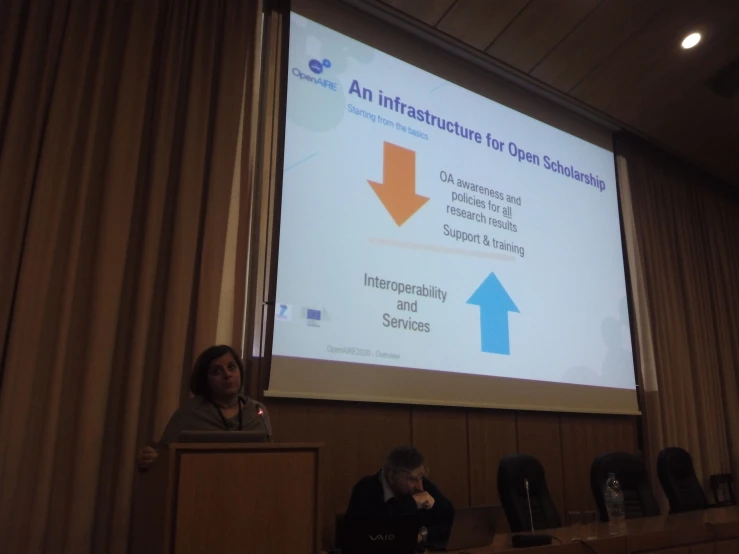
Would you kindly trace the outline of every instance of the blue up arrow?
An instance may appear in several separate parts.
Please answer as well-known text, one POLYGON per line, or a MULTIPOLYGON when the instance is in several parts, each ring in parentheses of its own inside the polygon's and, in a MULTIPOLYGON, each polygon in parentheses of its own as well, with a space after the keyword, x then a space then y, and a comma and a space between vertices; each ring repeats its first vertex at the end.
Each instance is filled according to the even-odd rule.
POLYGON ((508 312, 520 312, 494 273, 492 271, 467 301, 467 304, 480 306, 481 348, 483 352, 510 355, 508 312))

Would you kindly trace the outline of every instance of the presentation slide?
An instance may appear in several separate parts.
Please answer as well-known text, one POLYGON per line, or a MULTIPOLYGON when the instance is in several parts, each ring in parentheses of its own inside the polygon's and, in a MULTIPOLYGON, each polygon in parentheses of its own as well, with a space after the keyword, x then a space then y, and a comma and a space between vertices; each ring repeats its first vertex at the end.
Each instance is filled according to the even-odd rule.
POLYGON ((506 107, 293 13, 291 19, 286 124, 270 393, 299 396, 282 368, 313 367, 317 364, 294 365, 295 360, 323 360, 367 381, 380 366, 501 378, 632 390, 635 383, 613 153, 506 107))

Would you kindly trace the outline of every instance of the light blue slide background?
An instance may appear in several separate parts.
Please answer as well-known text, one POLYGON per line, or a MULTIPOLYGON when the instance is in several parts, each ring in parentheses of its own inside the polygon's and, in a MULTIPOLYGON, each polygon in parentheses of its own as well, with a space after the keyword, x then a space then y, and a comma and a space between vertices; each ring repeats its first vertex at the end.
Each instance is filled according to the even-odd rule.
POLYGON ((635 388, 629 328, 613 153, 466 90, 295 14, 291 17, 287 118, 276 302, 289 305, 288 318, 275 320, 273 355, 363 363, 622 388, 635 388), (416 192, 431 200, 399 228, 366 181, 383 182, 383 141, 416 151, 416 192), (448 215, 447 205, 477 211, 472 206, 451 202, 451 193, 465 191, 439 179, 442 170, 462 179, 522 198, 522 206, 512 206, 517 234, 448 215), (509 313, 510 355, 492 354, 481 351, 480 308, 466 302, 493 271, 520 311, 509 313), (484 245, 459 243, 443 235, 443 225, 512 242, 525 248, 525 257, 511 255, 512 262, 371 244, 373 238, 496 253, 484 245), (529 151, 597 175, 606 182, 605 191, 555 173, 485 147, 485 133, 529 151), (476 144, 378 105, 378 91, 482 132, 483 144, 476 144), (364 287, 364 274, 412 284, 437 286, 447 292, 446 302, 364 287), (428 141, 349 113, 348 104, 426 132, 428 141), (429 323, 430 333, 383 327, 383 313, 429 323), (353 79, 374 92, 372 104, 348 93, 353 79), (292 74, 295 68, 307 75, 337 83, 335 91, 292 74), (396 310, 397 300, 418 300, 418 313, 409 314, 396 310), (328 346, 367 349, 371 356, 331 353, 328 346), (328 59, 331 65, 318 76, 308 68, 311 59, 328 59), (316 327, 304 316, 308 308, 321 310, 321 321, 316 327), (393 360, 376 356, 377 351, 398 354, 393 360))

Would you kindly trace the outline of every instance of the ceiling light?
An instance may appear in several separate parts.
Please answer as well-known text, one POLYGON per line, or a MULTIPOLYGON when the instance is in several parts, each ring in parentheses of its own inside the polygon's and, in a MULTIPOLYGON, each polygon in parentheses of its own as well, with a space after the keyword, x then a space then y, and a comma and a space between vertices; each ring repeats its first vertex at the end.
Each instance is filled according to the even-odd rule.
POLYGON ((689 49, 694 47, 700 42, 701 38, 701 34, 696 32, 690 34, 683 39, 682 44, 683 49, 689 49))

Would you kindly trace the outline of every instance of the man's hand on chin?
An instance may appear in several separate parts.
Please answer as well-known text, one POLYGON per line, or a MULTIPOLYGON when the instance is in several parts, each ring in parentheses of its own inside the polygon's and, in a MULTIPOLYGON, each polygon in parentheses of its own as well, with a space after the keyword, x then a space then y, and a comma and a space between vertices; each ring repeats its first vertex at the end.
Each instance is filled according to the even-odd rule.
POLYGON ((423 509, 427 510, 433 508, 435 501, 434 499, 428 492, 424 491, 413 495, 416 505, 418 509, 423 509))

